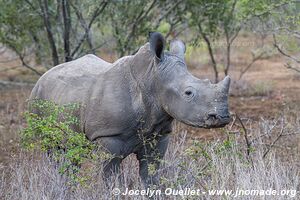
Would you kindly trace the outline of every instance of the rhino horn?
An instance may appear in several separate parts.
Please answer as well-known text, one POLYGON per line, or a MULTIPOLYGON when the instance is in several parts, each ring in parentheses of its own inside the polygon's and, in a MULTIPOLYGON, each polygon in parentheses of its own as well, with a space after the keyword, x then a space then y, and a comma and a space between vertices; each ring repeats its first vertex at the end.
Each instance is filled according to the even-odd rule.
POLYGON ((186 49, 184 42, 180 40, 176 39, 174 40, 172 40, 170 44, 170 52, 184 59, 184 56, 186 49))
POLYGON ((229 92, 230 82, 231 80, 229 76, 226 76, 222 81, 218 83, 222 89, 222 90, 224 93, 228 93, 229 92))

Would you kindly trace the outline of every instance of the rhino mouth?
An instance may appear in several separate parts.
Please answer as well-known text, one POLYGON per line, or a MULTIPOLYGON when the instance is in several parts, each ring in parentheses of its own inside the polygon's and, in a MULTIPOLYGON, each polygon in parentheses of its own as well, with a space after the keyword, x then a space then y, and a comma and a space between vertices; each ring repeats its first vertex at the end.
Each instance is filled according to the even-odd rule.
POLYGON ((231 122, 231 117, 229 116, 224 116, 226 117, 221 117, 213 119, 214 118, 206 118, 205 120, 201 120, 201 121, 197 123, 189 122, 182 122, 193 127, 200 128, 210 129, 213 128, 220 128, 224 127, 231 122))
POLYGON ((210 115, 205 119, 203 128, 208 128, 206 129, 213 128, 220 128, 225 126, 230 123, 231 119, 232 118, 228 115, 224 116, 214 115, 210 115))

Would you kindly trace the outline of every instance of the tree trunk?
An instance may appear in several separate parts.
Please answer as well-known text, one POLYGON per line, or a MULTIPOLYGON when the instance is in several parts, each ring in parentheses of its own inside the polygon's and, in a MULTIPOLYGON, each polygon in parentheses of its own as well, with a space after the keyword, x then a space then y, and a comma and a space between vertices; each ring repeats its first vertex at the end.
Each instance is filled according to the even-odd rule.
POLYGON ((226 65, 224 71, 225 76, 229 75, 228 74, 228 73, 230 66, 231 62, 230 58, 231 50, 231 44, 228 32, 226 31, 225 30, 226 39, 226 43, 227 47, 226 56, 227 57, 226 60, 226 65))
POLYGON ((217 64, 215 60, 213 51, 210 40, 209 39, 205 33, 204 33, 200 24, 198 25, 199 29, 201 35, 205 41, 207 45, 208 51, 209 49, 209 54, 211 59, 212 65, 214 72, 215 78, 214 82, 217 83, 219 80, 219 76, 217 66, 217 64))
POLYGON ((43 0, 43 2, 40 1, 42 0, 39 0, 40 7, 42 12, 44 24, 47 32, 47 35, 50 46, 52 53, 52 58, 54 67, 55 66, 59 64, 59 59, 55 42, 52 30, 50 21, 49 16, 48 0, 43 0))
POLYGON ((61 1, 62 5, 63 20, 64 26, 64 51, 65 61, 67 62, 72 60, 72 58, 70 50, 70 37, 71 25, 70 10, 70 6, 68 0, 63 0, 61 1))

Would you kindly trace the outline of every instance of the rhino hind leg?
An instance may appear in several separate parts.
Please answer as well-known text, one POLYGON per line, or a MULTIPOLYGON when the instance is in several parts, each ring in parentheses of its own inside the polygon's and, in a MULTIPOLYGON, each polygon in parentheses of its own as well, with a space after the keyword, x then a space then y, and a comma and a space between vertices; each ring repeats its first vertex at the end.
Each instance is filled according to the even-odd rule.
POLYGON ((136 152, 137 158, 139 162, 139 173, 145 187, 148 187, 152 185, 156 185, 159 183, 159 179, 157 171, 159 169, 161 161, 164 156, 167 149, 168 144, 169 140, 169 135, 163 135, 158 138, 155 139, 155 143, 156 145, 154 146, 150 144, 147 144, 142 147, 136 152))

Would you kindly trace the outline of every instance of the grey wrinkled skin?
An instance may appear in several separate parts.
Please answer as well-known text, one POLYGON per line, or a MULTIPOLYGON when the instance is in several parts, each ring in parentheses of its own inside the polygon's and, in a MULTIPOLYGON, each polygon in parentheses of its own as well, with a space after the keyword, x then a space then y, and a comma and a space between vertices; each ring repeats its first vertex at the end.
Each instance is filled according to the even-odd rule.
POLYGON ((78 102, 82 104, 79 116, 81 124, 77 131, 83 131, 90 140, 98 142, 110 152, 116 156, 111 162, 106 164, 104 171, 109 178, 111 172, 118 171, 122 159, 132 153, 136 153, 140 168, 140 176, 146 185, 157 182, 157 174, 148 173, 148 164, 152 164, 158 169, 159 161, 163 157, 168 145, 169 135, 171 131, 171 122, 175 119, 192 126, 207 128, 222 127, 229 123, 230 119, 228 109, 228 92, 231 78, 226 78, 217 84, 213 84, 206 80, 200 80, 189 73, 184 60, 185 46, 181 40, 173 40, 170 45, 170 52, 164 51, 165 41, 161 33, 151 33, 149 42, 142 46, 135 55, 123 57, 113 63, 109 63, 93 55, 87 55, 76 60, 59 65, 46 72, 38 81, 32 91, 30 99, 41 99, 52 100, 58 104, 62 104, 78 102))

